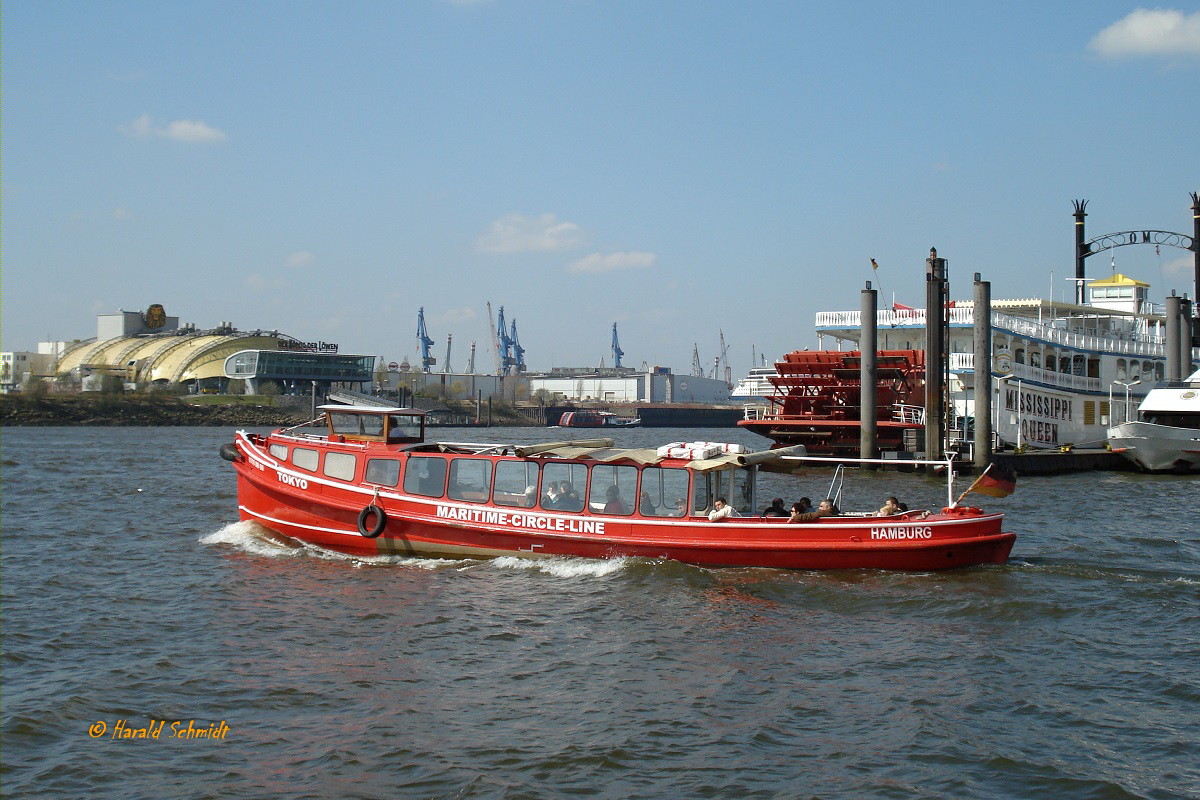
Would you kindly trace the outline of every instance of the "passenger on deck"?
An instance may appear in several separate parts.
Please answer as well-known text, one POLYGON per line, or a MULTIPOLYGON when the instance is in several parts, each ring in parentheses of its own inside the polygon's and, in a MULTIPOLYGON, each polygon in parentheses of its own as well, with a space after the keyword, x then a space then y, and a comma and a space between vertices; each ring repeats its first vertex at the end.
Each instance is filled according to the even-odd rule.
POLYGON ((807 513, 814 510, 810 498, 805 496, 792 505, 792 513, 807 513))
POLYGON ((801 511, 802 503, 800 502, 793 504, 792 513, 788 521, 790 523, 802 523, 816 520, 823 517, 835 515, 837 511, 831 500, 822 500, 817 510, 801 511))
POLYGON ((623 515, 628 513, 626 506, 620 496, 619 488, 614 484, 607 489, 606 496, 606 503, 603 510, 604 513, 609 514, 623 515))
POLYGON ((740 516, 736 510, 728 504, 724 497, 718 497, 714 502, 714 508, 708 515, 708 519, 713 522, 722 521, 734 517, 740 516))
POLYGON ((639 501, 639 513, 645 516, 658 516, 658 509, 653 503, 649 492, 642 491, 639 501))
POLYGON ((879 509, 877 516, 888 516, 897 514, 902 512, 899 502, 895 496, 889 496, 886 500, 884 506, 879 509))
POLYGON ((761 516, 768 517, 786 517, 789 515, 787 510, 783 507, 783 498, 778 497, 773 499, 771 505, 763 511, 761 516))

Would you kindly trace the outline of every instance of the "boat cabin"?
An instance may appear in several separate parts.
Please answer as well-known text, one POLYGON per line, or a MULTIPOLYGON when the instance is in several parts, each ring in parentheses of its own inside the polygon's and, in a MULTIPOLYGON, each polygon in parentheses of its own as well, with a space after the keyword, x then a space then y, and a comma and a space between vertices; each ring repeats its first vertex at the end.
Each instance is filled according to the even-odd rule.
POLYGON ((425 412, 409 408, 327 404, 319 407, 324 414, 328 434, 314 435, 287 428, 269 436, 272 456, 302 470, 385 490, 396 489, 417 497, 454 502, 612 516, 683 517, 707 512, 715 498, 723 496, 742 514, 755 514, 757 464, 746 464, 741 455, 717 452, 719 445, 706 458, 669 456, 653 449, 619 449, 607 438, 546 443, 529 446, 425 441, 425 412), (329 443, 328 448, 312 448, 319 439, 329 443))
POLYGON ((337 405, 319 405, 318 410, 325 412, 330 441, 379 442, 391 444, 408 444, 424 442, 425 412, 410 408, 337 405))

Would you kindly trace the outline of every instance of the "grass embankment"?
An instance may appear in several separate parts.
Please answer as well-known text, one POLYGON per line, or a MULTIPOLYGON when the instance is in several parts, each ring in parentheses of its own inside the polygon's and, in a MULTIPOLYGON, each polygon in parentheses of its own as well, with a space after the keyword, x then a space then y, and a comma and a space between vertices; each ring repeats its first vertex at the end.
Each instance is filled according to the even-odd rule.
POLYGON ((88 394, 74 395, 0 395, 0 425, 9 426, 95 425, 102 426, 268 426, 300 422, 307 419, 307 408, 302 411, 273 406, 274 398, 249 396, 205 396, 183 399, 169 396, 104 394, 88 394))

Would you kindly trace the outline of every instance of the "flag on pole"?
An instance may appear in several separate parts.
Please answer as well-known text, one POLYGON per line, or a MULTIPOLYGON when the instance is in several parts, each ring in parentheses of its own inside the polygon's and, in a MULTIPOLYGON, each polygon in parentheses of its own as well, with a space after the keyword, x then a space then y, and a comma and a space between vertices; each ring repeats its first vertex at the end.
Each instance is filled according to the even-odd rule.
POLYGON ((960 497, 959 502, 968 493, 974 492, 997 498, 1005 497, 1012 494, 1016 487, 1016 475, 1009 470, 998 467, 994 464, 990 464, 960 497))
POLYGON ((873 270, 877 273, 878 269, 878 265, 875 259, 871 258, 870 260, 871 264, 873 270))

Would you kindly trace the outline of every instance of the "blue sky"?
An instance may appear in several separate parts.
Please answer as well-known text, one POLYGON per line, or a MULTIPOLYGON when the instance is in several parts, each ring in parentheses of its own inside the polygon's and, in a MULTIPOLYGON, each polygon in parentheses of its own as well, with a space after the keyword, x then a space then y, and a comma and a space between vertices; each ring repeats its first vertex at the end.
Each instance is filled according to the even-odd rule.
MULTIPOLYGON (((924 259, 931 244, 950 261, 952 296, 969 297, 973 272, 992 281, 994 297, 1071 296, 1073 198, 1089 199, 1088 235, 1146 227, 1191 233, 1190 192, 1200 190, 1200 4, 1147 8, 1116 2, 919 3, 451 1, 365 2, 24 2, 3 5, 3 349, 33 349, 38 340, 94 337, 96 314, 160 303, 186 323, 272 329, 396 361, 417 356, 416 311, 422 305, 439 360, 453 333, 452 367, 463 369, 470 341, 478 341, 477 368, 492 364, 486 302, 516 320, 530 369, 610 363, 611 326, 617 321, 626 365, 667 365, 688 372, 694 344, 710 366, 723 330, 735 376, 749 368, 752 347, 771 356, 814 344, 814 312, 857 308, 864 281, 874 279, 886 299, 921 306, 924 259)), ((1194 293, 1189 252, 1127 246, 1115 252, 1118 270, 1150 282, 1156 300, 1173 289, 1194 293)), ((1091 258, 1089 277, 1109 275, 1109 260, 1091 258)))

